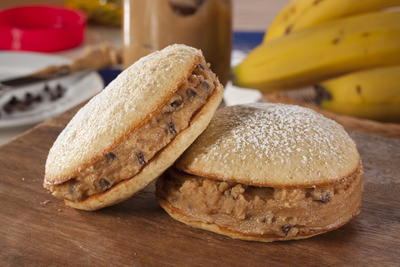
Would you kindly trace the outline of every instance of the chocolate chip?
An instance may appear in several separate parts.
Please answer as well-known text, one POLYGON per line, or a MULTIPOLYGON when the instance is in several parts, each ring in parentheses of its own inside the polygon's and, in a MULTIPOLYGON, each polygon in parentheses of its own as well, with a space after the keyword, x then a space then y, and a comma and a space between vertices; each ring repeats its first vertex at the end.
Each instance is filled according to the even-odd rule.
POLYGON ((98 183, 99 186, 102 191, 104 191, 110 188, 111 186, 111 184, 107 179, 101 178, 98 183))
POLYGON ((64 93, 66 89, 65 88, 63 85, 59 84, 57 84, 56 87, 56 92, 59 92, 64 93))
POLYGON ((50 88, 48 84, 45 84, 44 88, 43 89, 44 92, 49 93, 50 92, 50 88))
POLYGON ((33 100, 33 97, 31 93, 27 92, 25 95, 25 100, 33 100))
POLYGON ((172 121, 168 123, 167 126, 167 131, 170 133, 175 135, 177 133, 175 127, 174 123, 172 121))
POLYGON ((29 101, 28 103, 22 102, 21 101, 16 104, 16 109, 20 111, 24 111, 28 109, 30 104, 29 105, 29 101))
POLYGON ((189 98, 193 98, 197 96, 197 94, 195 90, 191 88, 188 88, 186 92, 186 93, 188 97, 189 98))
POLYGON ((210 87, 211 86, 207 83, 209 82, 203 81, 202 80, 201 85, 203 88, 208 90, 210 87))
POLYGON ((292 228, 293 226, 289 224, 285 224, 287 225, 283 225, 281 228, 284 234, 287 235, 292 228))
POLYGON ((320 199, 318 200, 323 203, 328 203, 331 199, 332 197, 330 192, 323 192, 320 199))
POLYGON ((41 95, 37 95, 36 97, 35 95, 34 101, 40 103, 42 100, 42 96, 41 95))
POLYGON ((202 64, 198 64, 197 67, 202 70, 205 70, 205 68, 202 64))
POLYGON ((34 98, 31 93, 30 94, 29 92, 25 94, 24 104, 27 106, 29 106, 33 103, 34 99, 34 98))
POLYGON ((144 165, 146 162, 145 157, 143 152, 138 152, 137 154, 136 152, 136 157, 139 163, 139 164, 144 165))
POLYGON ((179 99, 177 99, 173 101, 170 105, 170 106, 174 108, 178 108, 182 103, 183 102, 179 99))
POLYGON ((8 103, 12 105, 14 105, 18 103, 18 100, 14 95, 9 101, 8 103))
POLYGON ((50 95, 50 100, 53 101, 57 100, 58 98, 59 97, 55 94, 51 92, 50 95))
POLYGON ((112 152, 110 152, 106 154, 105 157, 106 161, 109 162, 110 162, 116 159, 118 157, 112 152))
POLYGON ((14 106, 9 103, 6 103, 3 107, 3 111, 8 114, 12 113, 14 108, 12 107, 14 106))

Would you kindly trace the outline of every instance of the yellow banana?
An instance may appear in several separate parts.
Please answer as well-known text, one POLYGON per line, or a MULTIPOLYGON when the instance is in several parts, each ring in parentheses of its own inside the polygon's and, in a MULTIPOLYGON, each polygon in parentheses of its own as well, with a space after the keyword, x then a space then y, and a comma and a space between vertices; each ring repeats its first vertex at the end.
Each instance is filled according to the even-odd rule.
POLYGON ((234 70, 235 77, 234 82, 238 86, 254 88, 268 92, 311 85, 344 73, 375 67, 400 64, 400 11, 394 12, 387 12, 371 13, 342 19, 322 24, 306 30, 300 31, 261 45, 251 52, 234 70))
POLYGON ((336 0, 293 0, 280 12, 267 31, 263 42, 271 41, 287 34, 311 27, 329 21, 353 15, 376 11, 383 10, 383 9, 400 5, 400 0, 336 0))
POLYGON ((323 82, 316 87, 319 105, 323 108, 338 113, 365 118, 386 121, 400 121, 400 65, 362 71, 349 74, 323 82))
POLYGON ((329 99, 323 99, 323 103, 326 101, 330 101, 350 103, 362 103, 366 104, 377 103, 397 103, 400 110, 400 65, 395 66, 391 66, 361 71, 348 74, 340 77, 325 81, 316 86, 320 92, 321 90, 323 95, 327 95, 329 99))
POLYGON ((287 33, 288 29, 290 30, 290 25, 305 13, 313 6, 312 3, 316 0, 293 0, 281 10, 276 17, 272 22, 266 33, 264 37, 264 41, 268 41, 276 38, 287 33))
POLYGON ((331 102, 327 102, 320 106, 324 109, 337 113, 356 117, 369 119, 388 122, 400 122, 400 114, 399 103, 373 103, 368 105, 361 103, 353 103, 331 102))

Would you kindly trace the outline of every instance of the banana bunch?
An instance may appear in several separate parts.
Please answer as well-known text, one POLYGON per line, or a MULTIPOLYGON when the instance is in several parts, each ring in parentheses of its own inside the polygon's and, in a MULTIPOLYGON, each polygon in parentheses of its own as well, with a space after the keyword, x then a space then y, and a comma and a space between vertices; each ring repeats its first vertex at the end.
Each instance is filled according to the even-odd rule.
POLYGON ((391 93, 391 99, 397 99, 394 95, 400 95, 399 91, 373 82, 377 77, 374 73, 384 73, 391 77, 388 81, 395 81, 396 74, 400 78, 399 68, 386 68, 387 66, 400 65, 400 10, 383 10, 392 7, 400 6, 400 0, 367 0, 359 1, 337 0, 292 0, 288 6, 284 8, 272 24, 261 45, 252 51, 239 65, 234 68, 234 84, 243 87, 255 88, 267 93, 283 90, 293 89, 318 84, 320 96, 331 97, 322 99, 320 103, 321 107, 340 113, 372 119, 400 121, 398 110, 399 102, 391 102, 382 98, 391 93), (362 77, 365 90, 361 90, 359 95, 350 81, 357 81, 358 77, 362 77), (369 86, 364 82, 372 82, 369 86), (388 93, 381 92, 388 89, 388 93))
POLYGON ((325 81, 315 86, 317 93, 317 100, 320 106, 324 109, 338 113, 364 118, 385 121, 395 121, 400 122, 400 65, 372 69, 368 70, 351 73, 343 76, 325 81))
POLYGON ((317 25, 322 23, 357 14, 378 11, 388 8, 398 6, 400 5, 400 0, 364 0, 360 1, 354 0, 293 0, 279 13, 269 28, 264 37, 264 43, 291 33, 317 25))

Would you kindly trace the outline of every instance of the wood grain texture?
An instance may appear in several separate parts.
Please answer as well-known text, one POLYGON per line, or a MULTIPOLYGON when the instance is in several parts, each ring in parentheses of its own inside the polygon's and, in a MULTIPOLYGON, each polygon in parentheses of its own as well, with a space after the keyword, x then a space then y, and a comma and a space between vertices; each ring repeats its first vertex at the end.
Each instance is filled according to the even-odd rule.
POLYGON ((338 230, 305 240, 273 243, 263 243, 235 240, 204 231, 190 228, 172 219, 158 206, 153 193, 154 187, 150 186, 129 200, 118 205, 95 212, 85 212, 65 207, 62 201, 55 199, 42 188, 44 165, 48 150, 58 134, 76 110, 76 108, 55 119, 45 122, 0 148, 0 261, 2 266, 46 266, 50 265, 87 266, 175 266, 267 266, 330 266, 334 265, 359 266, 395 266, 399 263, 400 203, 400 140, 381 137, 355 132, 350 133, 356 141, 364 162, 366 183, 362 212, 357 218, 338 230))

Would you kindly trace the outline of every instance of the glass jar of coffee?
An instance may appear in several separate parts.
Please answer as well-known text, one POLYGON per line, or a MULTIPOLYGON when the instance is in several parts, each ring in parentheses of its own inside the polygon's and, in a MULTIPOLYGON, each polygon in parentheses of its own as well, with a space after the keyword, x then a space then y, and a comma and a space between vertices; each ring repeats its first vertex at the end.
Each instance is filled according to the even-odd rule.
POLYGON ((177 43, 184 44, 201 49, 208 62, 210 62, 212 69, 218 76, 222 84, 226 84, 229 78, 232 35, 231 31, 232 25, 232 7, 231 0, 124 0, 124 28, 123 37, 124 51, 123 55, 124 67, 128 66, 143 56, 172 44, 177 43))

